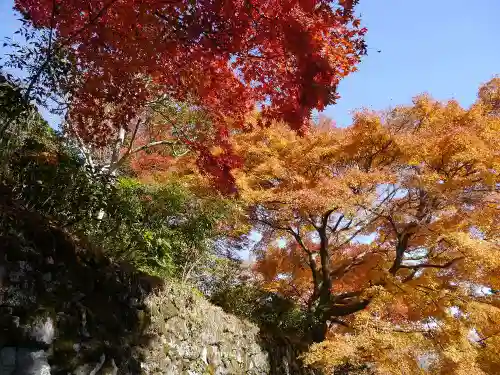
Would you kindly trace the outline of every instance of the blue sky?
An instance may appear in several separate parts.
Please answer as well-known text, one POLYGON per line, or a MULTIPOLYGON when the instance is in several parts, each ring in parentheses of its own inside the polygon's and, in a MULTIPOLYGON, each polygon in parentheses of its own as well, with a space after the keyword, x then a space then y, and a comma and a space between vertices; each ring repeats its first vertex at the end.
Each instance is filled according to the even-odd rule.
POLYGON ((359 71, 346 78, 339 87, 339 92, 342 97, 336 105, 326 109, 325 114, 334 119, 341 125, 348 125, 351 119, 350 112, 354 109, 364 107, 378 110, 397 105, 409 103, 412 97, 419 93, 428 92, 437 99, 454 98, 467 107, 475 100, 478 86, 500 72, 500 51, 498 37, 500 33, 500 0, 480 0, 476 1, 454 0, 360 0, 359 11, 362 17, 362 23, 368 28, 367 41, 369 54, 359 66, 359 71))
MULTIPOLYGON (((358 11, 362 17, 363 24, 368 27, 367 41, 369 52, 359 67, 359 71, 346 78, 340 85, 339 92, 342 97, 335 106, 328 107, 325 114, 337 121, 338 125, 349 125, 353 109, 365 107, 378 110, 399 104, 409 103, 416 94, 427 92, 439 99, 455 98, 466 106, 470 105, 475 99, 478 86, 500 72, 500 51, 498 39, 500 32, 500 0, 479 0, 474 2, 467 0, 360 0, 358 11)), ((11 36, 19 25, 11 9, 14 0, 0 0, 0 37, 11 36)))

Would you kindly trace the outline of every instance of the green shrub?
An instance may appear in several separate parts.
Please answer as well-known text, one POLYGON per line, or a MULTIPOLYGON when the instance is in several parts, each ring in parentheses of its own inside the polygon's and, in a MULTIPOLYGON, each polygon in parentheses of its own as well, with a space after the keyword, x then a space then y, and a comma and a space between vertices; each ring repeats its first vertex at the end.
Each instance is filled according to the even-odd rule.
POLYGON ((175 181, 162 185, 148 185, 127 177, 111 180, 86 168, 79 152, 66 143, 65 139, 49 128, 46 123, 39 123, 37 129, 17 140, 18 147, 12 151, 5 165, 8 172, 2 175, 4 183, 8 184, 16 197, 24 202, 27 207, 53 219, 60 225, 87 238, 90 243, 104 250, 107 255, 116 260, 130 263, 148 273, 160 276, 166 276, 195 281, 208 273, 213 274, 212 266, 217 268, 220 263, 214 253, 218 225, 230 210, 230 203, 218 197, 213 198, 199 197, 175 181))
POLYGON ((307 315, 305 311, 291 301, 282 297, 275 293, 265 291, 259 288, 258 285, 247 282, 233 285, 219 291, 211 297, 212 302, 222 307, 225 311, 250 320, 272 332, 275 331, 285 334, 290 334, 298 338, 302 337, 305 332, 307 321, 307 315))

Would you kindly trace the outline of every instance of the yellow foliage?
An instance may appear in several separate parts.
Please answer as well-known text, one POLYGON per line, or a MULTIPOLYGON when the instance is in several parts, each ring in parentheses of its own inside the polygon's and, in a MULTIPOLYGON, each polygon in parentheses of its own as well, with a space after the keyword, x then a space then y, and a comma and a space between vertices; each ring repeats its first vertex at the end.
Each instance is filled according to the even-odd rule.
POLYGON ((305 357, 306 364, 330 370, 346 362, 369 364, 376 374, 500 374, 500 302, 498 296, 500 279, 500 79, 496 78, 481 88, 478 101, 466 110, 455 101, 439 102, 425 95, 416 97, 411 106, 401 106, 384 113, 363 111, 356 114, 352 126, 344 129, 320 125, 301 138, 281 124, 236 135, 233 147, 246 161, 235 175, 240 195, 248 207, 248 221, 264 232, 255 266, 265 288, 292 298, 306 310, 312 308, 326 276, 331 285, 329 292, 332 305, 362 300, 370 303, 350 314, 338 315, 349 328, 333 325, 325 341, 313 345, 305 357), (369 243, 360 243, 359 235, 371 235, 369 243), (281 249, 274 245, 279 238, 287 238, 281 249))

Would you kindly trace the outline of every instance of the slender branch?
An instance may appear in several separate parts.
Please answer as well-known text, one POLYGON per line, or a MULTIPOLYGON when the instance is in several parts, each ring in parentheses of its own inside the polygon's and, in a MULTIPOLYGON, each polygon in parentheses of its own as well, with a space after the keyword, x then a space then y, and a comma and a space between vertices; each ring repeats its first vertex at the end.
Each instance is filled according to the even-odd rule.
POLYGON ((389 270, 391 274, 395 275, 400 268, 401 268, 401 264, 403 260, 404 253, 405 253, 408 247, 409 240, 412 234, 405 230, 401 234, 397 235, 396 256, 392 265, 389 270))
POLYGON ((56 0, 52 0, 52 12, 51 16, 49 37, 48 44, 47 52, 45 60, 39 68, 33 78, 31 79, 27 89, 23 97, 23 102, 28 102, 31 92, 38 81, 43 71, 52 59, 52 43, 53 37, 54 25, 56 6, 56 0))
POLYGON ((114 149, 109 166, 109 173, 113 173, 123 164, 126 159, 130 156, 133 144, 137 134, 140 124, 140 119, 138 119, 126 152, 120 157, 119 156, 121 147, 123 144, 125 137, 125 129, 121 127, 120 130, 120 134, 118 137, 117 142, 114 149))
POLYGON ((317 268, 314 256, 311 250, 308 249, 303 240, 298 229, 297 233, 290 227, 279 226, 268 221, 264 219, 253 219, 256 221, 264 224, 274 229, 281 230, 285 231, 291 234, 295 240, 308 256, 308 264, 311 271, 313 288, 314 290, 311 300, 314 300, 319 294, 320 282, 317 268))
POLYGON ((288 228, 288 232, 290 232, 294 238, 301 247, 308 255, 313 253, 305 246, 305 245, 302 238, 299 233, 294 232, 291 228, 288 228))
POLYGON ((475 342, 479 343, 482 343, 487 340, 493 337, 500 335, 500 331, 498 331, 481 339, 475 342))
POLYGON ((176 141, 168 140, 164 140, 160 141, 155 141, 139 147, 134 149, 129 153, 132 154, 133 154, 147 149, 153 147, 160 145, 178 145, 179 143, 179 141, 175 140, 176 141))
MULTIPOLYGON (((161 145, 168 145, 173 146, 181 143, 177 140, 171 141, 173 140, 163 140, 161 141, 155 141, 136 148, 130 151, 128 150, 117 162, 113 163, 109 166, 109 172, 111 173, 115 171, 132 155, 141 151, 143 151, 149 148, 161 145)), ((183 153, 181 156, 187 153, 183 153)))
POLYGON ((330 272, 330 278, 346 274, 349 271, 353 268, 364 263, 364 261, 362 258, 358 260, 358 256, 353 258, 352 258, 350 263, 347 265, 338 267, 330 272))
POLYGON ((112 174, 117 169, 120 155, 120 151, 123 145, 125 138, 125 129, 124 127, 120 127, 112 153, 111 158, 109 165, 109 170, 112 174))
POLYGON ((413 269, 408 276, 403 279, 402 282, 402 283, 406 283, 412 280, 413 280, 413 279, 416 274, 418 270, 419 269, 413 269))
POLYGON ((378 218, 379 217, 374 217, 370 221, 363 223, 364 222, 359 222, 355 225, 357 226, 361 225, 361 227, 353 233, 350 237, 340 244, 336 246, 337 249, 343 246, 351 241, 369 225, 376 221, 378 218))
POLYGON ((385 217, 391 225, 396 235, 397 236, 401 235, 400 234, 394 221, 390 215, 386 216, 385 217))
MULTIPOLYGON (((272 228, 272 229, 281 230, 285 231, 290 232, 291 228, 287 227, 280 226, 268 221, 264 219, 258 219, 256 218, 252 220, 254 220, 261 223, 266 225, 272 228)), ((292 231, 292 234, 296 233, 292 231)))
POLYGON ((74 132, 73 134, 82 152, 85 159, 86 164, 90 166, 91 170, 94 171, 95 165, 94 161, 93 160, 92 155, 90 151, 85 145, 85 144, 81 138, 77 133, 78 132, 74 132))
MULTIPOLYGON (((333 228, 329 226, 327 226, 331 231, 332 233, 336 232, 340 224, 344 217, 344 216, 342 213, 339 218, 333 228)), ((351 221, 352 223, 352 220, 351 221)))
POLYGON ((460 260, 464 259, 464 257, 460 257, 452 260, 446 263, 441 265, 437 264, 429 264, 427 263, 415 265, 400 265, 399 268, 410 269, 415 270, 413 269, 428 268, 441 268, 439 269, 447 268, 451 266, 460 260))
POLYGON ((127 149, 126 154, 132 153, 131 152, 133 145, 134 142, 137 135, 138 130, 140 125, 140 117, 137 121, 136 125, 131 137, 128 148, 127 149))
POLYGON ((315 217, 314 219, 313 215, 309 214, 309 218, 308 222, 312 224, 311 225, 316 229, 314 230, 318 230, 318 226, 316 224, 315 217))
POLYGON ((349 229, 350 228, 353 221, 353 219, 350 219, 350 220, 346 225, 342 227, 339 231, 345 231, 349 229))
POLYGON ((348 292, 344 293, 334 296, 334 300, 337 301, 355 297, 359 297, 362 293, 361 291, 357 291, 353 292, 348 292))
POLYGON ((322 225, 325 229, 327 227, 328 221, 330 217, 330 216, 334 211, 335 213, 335 209, 330 209, 332 210, 328 210, 324 215, 322 221, 322 225))

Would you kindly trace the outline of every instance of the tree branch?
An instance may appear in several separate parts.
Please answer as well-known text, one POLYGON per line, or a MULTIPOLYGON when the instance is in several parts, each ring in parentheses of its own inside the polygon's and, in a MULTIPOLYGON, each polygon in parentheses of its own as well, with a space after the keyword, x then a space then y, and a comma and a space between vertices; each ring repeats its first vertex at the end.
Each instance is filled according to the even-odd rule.
POLYGON ((496 332, 481 339, 475 342, 477 343, 484 344, 484 340, 485 341, 493 337, 500 335, 500 331, 496 332))
POLYGON ((334 305, 329 308, 326 312, 327 316, 332 317, 336 317, 349 315, 362 310, 366 308, 370 302, 370 300, 363 299, 363 300, 343 305, 345 304, 334 305))
POLYGON ((452 260, 446 263, 441 265, 437 264, 429 264, 427 263, 415 265, 400 265, 399 268, 410 269, 415 270, 413 269, 428 268, 441 268, 439 269, 447 268, 451 266, 460 260, 464 259, 464 257, 460 257, 452 260))
POLYGON ((155 146, 162 145, 176 145, 180 144, 180 142, 176 140, 175 141, 169 140, 161 140, 163 141, 158 141, 152 142, 134 149, 129 153, 132 154, 133 154, 147 149, 155 146))
MULTIPOLYGON (((337 230, 340 224, 344 217, 344 216, 342 213, 339 218, 333 228, 329 226, 326 226, 332 231, 330 232, 335 233, 337 230)), ((351 223, 347 224, 350 225, 350 224, 351 223)), ((352 223, 352 220, 351 221, 352 223)))
POLYGON ((33 88, 38 81, 45 68, 49 63, 52 58, 52 45, 54 26, 56 6, 56 0, 52 0, 52 11, 50 25, 49 37, 46 57, 44 62, 39 68, 31 80, 25 93, 22 99, 27 103, 29 102, 29 98, 33 89, 33 88))
POLYGON ((126 152, 126 154, 132 153, 131 152, 132 148, 140 125, 140 119, 138 119, 134 130, 132 134, 128 148, 126 152))
POLYGON ((350 263, 347 265, 338 267, 330 272, 330 278, 338 276, 343 275, 349 271, 356 266, 360 265, 364 263, 363 259, 358 260, 359 256, 355 256, 357 257, 352 258, 350 263))
POLYGON ((329 250, 329 239, 326 232, 327 227, 330 216, 335 210, 329 210, 322 216, 321 226, 317 229, 320 239, 320 250, 321 272, 322 276, 321 295, 322 302, 323 304, 330 300, 331 290, 330 268, 329 259, 330 261, 329 250))
MULTIPOLYGON (((292 228, 280 226, 264 219, 260 219, 256 218, 252 220, 259 222, 268 226, 272 228, 272 229, 281 230, 285 231, 290 232, 292 228)), ((292 231, 292 235, 296 233, 292 231)))
POLYGON ((339 231, 345 231, 349 229, 353 221, 353 219, 350 219, 350 220, 346 225, 342 227, 339 231))
POLYGON ((394 276, 401 267, 401 264, 403 260, 404 253, 405 253, 408 247, 408 243, 411 235, 412 234, 406 231, 402 231, 404 232, 398 235, 397 234, 396 256, 392 265, 388 271, 394 276))
POLYGON ((334 295, 334 301, 340 301, 346 299, 355 297, 359 297, 362 293, 361 291, 357 291, 353 292, 348 292, 336 295, 335 297, 334 295))

